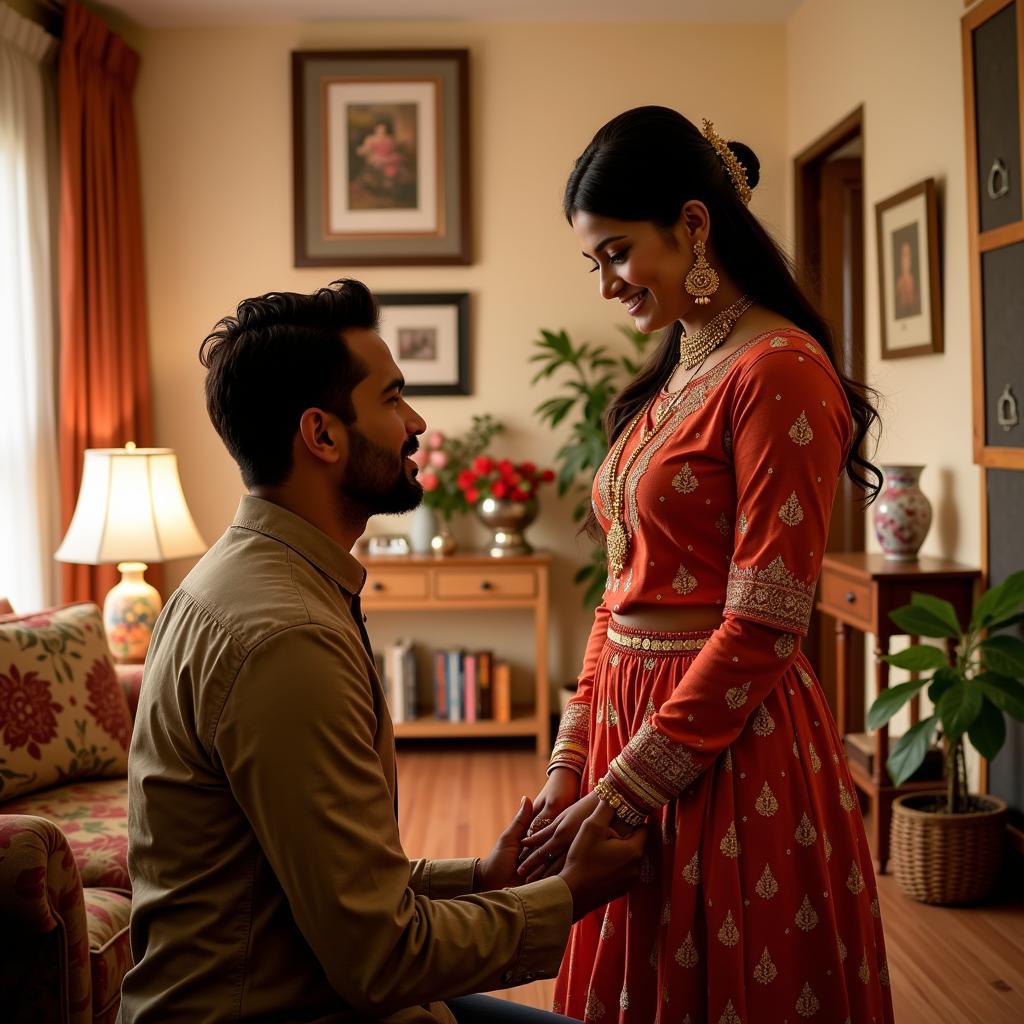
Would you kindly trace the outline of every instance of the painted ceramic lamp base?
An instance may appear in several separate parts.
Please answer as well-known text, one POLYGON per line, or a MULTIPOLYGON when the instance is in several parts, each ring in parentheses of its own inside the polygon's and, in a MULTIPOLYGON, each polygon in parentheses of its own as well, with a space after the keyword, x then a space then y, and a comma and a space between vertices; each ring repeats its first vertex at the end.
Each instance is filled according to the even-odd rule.
POLYGON ((876 537, 887 559, 897 561, 915 561, 931 525, 932 509, 928 499, 919 488, 918 481, 924 467, 918 465, 882 466, 884 477, 883 489, 874 507, 872 519, 876 537))
POLYGON ((105 599, 103 611, 103 620, 109 646, 115 659, 120 662, 143 662, 146 656, 154 624, 162 606, 162 601, 159 592, 143 578, 147 565, 140 562, 121 562, 117 567, 122 576, 121 581, 110 590, 105 599))

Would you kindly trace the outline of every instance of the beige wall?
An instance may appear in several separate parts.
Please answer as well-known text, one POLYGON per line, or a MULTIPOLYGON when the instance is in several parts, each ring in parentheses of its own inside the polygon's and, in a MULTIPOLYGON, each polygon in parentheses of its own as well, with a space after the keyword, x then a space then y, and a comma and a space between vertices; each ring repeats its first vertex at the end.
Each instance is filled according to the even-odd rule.
MULTIPOLYGON (((972 463, 971 426, 970 338, 964 112, 962 89, 960 19, 965 9, 962 0, 858 0, 807 0, 788 22, 786 33, 787 152, 791 160, 859 105, 864 105, 865 308, 867 380, 882 393, 883 433, 875 462, 925 464, 920 484, 933 503, 933 525, 922 552, 981 565, 980 470, 972 463), (944 316, 944 350, 942 354, 883 361, 881 357, 875 204, 929 176, 938 184, 944 316)), ((787 223, 792 223, 792 167, 789 163, 787 223)), ((901 732, 910 722, 905 712, 894 720, 894 732, 901 732)), ((869 523, 868 550, 879 550, 869 523)), ((893 683, 905 676, 894 671, 893 683)), ((976 760, 970 768, 976 780, 976 760)))
MULTIPOLYGON (((561 440, 541 429, 531 411, 552 389, 531 386, 530 347, 540 327, 565 328, 576 338, 616 343, 623 314, 599 301, 595 284, 559 211, 561 190, 573 160, 600 124, 623 109, 648 102, 676 106, 694 119, 711 116, 724 134, 747 141, 762 158, 762 180, 753 207, 776 231, 783 225, 786 158, 783 27, 728 27, 643 24, 348 23, 279 26, 256 29, 143 31, 135 41, 144 59, 136 104, 141 142, 157 443, 177 448, 186 495, 204 536, 212 542, 231 519, 241 490, 236 470, 212 430, 203 409, 197 347, 205 332, 241 298, 271 289, 310 290, 342 274, 357 276, 379 291, 468 290, 471 294, 475 388, 471 398, 424 398, 417 403, 432 427, 459 431, 474 413, 489 411, 507 423, 506 454, 547 462, 561 440), (471 55, 475 264, 466 268, 296 269, 292 266, 291 145, 289 52, 295 48, 469 47, 471 55)), ((552 669, 554 680, 574 677, 591 619, 570 579, 578 558, 569 505, 545 494, 542 517, 529 531, 535 544, 558 552, 553 596, 552 669)), ((520 624, 506 630, 501 642, 529 650, 520 624)), ((447 621, 438 627, 459 639, 460 623, 447 621)), ((187 565, 170 565, 170 584, 178 582, 187 565)), ((460 530, 471 541, 476 527, 468 522, 460 530)), ((487 643, 483 634, 462 642, 487 643)))
MULTIPOLYGON (((963 0, 857 0, 807 0, 788 22, 786 33, 787 154, 791 159, 862 103, 864 109, 865 325, 868 380, 883 393, 883 432, 876 462, 925 463, 921 484, 934 506, 934 523, 923 552, 979 565, 980 556, 979 470, 972 464, 969 307, 965 150, 960 31, 963 0), (930 176, 939 183, 945 350, 942 354, 881 361, 874 204, 930 176)), ((787 223, 792 223, 792 163, 788 164, 787 223)), ((869 548, 878 549, 869 526, 869 548)))

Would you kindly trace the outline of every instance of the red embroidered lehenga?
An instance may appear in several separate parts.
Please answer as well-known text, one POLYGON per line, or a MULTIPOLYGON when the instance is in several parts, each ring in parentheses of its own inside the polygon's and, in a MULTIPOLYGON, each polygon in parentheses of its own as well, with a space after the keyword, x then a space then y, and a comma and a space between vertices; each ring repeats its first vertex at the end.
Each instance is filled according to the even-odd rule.
MULTIPOLYGON (((551 762, 582 773, 581 796, 603 778, 628 811, 647 816, 652 828, 640 880, 630 893, 575 925, 556 986, 555 1010, 584 1020, 630 1024, 780 1024, 808 1019, 828 1024, 887 1024, 893 1020, 879 908, 870 855, 836 727, 798 639, 806 633, 836 486, 852 436, 849 406, 827 354, 804 332, 787 330, 754 338, 676 395, 657 395, 646 414, 646 427, 654 428, 659 404, 676 400, 660 431, 627 474, 623 505, 630 545, 622 575, 609 579, 586 652, 579 690, 564 715, 551 762), (658 603, 723 606, 723 625, 709 633, 651 633, 620 627, 610 613, 658 603)), ((594 509, 606 531, 610 524, 609 462, 594 480, 594 509)), ((620 454, 623 467, 639 440, 641 421, 620 454)))

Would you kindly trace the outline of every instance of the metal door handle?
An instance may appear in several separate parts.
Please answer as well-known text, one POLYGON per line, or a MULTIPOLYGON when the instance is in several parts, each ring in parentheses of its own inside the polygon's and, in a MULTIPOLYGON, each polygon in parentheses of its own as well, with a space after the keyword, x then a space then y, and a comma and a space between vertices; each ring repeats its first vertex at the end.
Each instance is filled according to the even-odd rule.
POLYGON ((987 185, 987 195, 992 200, 997 200, 1007 195, 1010 189, 1008 171, 1005 164, 1000 157, 996 157, 993 162, 988 174, 987 185))

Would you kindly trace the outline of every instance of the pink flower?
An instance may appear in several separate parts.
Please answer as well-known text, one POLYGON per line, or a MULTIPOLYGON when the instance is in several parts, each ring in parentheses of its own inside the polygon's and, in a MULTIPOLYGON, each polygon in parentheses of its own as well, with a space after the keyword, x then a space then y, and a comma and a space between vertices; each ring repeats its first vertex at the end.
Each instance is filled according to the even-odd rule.
POLYGON ((442 450, 435 450, 430 453, 429 460, 431 465, 439 469, 443 468, 447 465, 449 458, 447 453, 442 450))
POLYGON ((434 431, 429 434, 427 441, 428 448, 439 449, 445 444, 445 435, 440 431, 434 431))
POLYGON ((420 483, 424 491, 430 492, 436 490, 439 485, 439 478, 431 471, 427 470, 418 477, 420 483))
POLYGON ((428 452, 422 447, 410 456, 411 460, 419 467, 422 468, 427 464, 428 456, 428 452))

